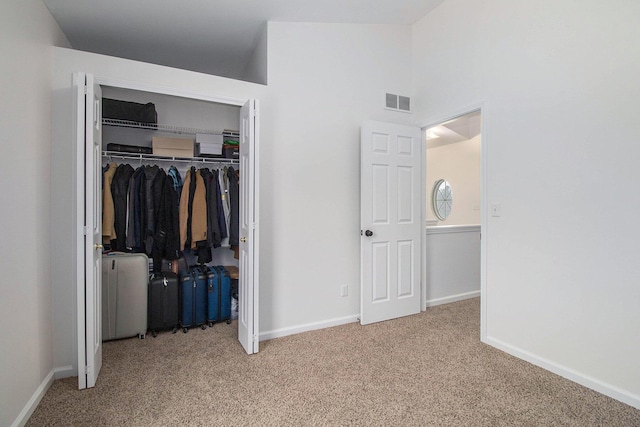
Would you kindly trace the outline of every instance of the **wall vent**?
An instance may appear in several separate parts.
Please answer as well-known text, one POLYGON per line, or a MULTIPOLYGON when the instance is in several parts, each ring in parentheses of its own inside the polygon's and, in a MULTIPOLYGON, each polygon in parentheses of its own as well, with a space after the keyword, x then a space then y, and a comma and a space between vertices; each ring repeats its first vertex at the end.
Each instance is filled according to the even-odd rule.
POLYGON ((410 97, 404 96, 388 93, 386 93, 386 108, 398 111, 407 112, 411 112, 410 97))

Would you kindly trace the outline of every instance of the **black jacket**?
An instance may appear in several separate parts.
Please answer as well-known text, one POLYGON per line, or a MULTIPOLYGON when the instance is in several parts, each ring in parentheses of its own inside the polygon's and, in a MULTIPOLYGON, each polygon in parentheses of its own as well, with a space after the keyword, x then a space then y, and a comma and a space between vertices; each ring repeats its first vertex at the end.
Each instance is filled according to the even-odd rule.
POLYGON ((116 239, 111 242, 113 250, 126 251, 126 231, 127 221, 126 217, 127 211, 127 192, 130 179, 135 170, 128 164, 120 164, 117 168, 112 181, 111 186, 112 195, 114 203, 114 226, 116 235, 116 239))
POLYGON ((178 196, 176 192, 172 181, 162 169, 157 175, 152 186, 153 190, 153 198, 155 222, 154 228, 152 253, 155 271, 160 271, 162 259, 174 260, 180 258, 179 213, 178 196))

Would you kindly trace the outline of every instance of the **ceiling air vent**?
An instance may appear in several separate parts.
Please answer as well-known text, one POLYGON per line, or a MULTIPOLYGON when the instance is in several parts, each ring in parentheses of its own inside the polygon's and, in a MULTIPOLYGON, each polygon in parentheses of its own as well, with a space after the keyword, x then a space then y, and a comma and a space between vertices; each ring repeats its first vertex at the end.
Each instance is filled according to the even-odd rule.
POLYGON ((409 112, 411 111, 410 101, 410 97, 404 96, 388 93, 386 93, 386 108, 398 111, 409 112))

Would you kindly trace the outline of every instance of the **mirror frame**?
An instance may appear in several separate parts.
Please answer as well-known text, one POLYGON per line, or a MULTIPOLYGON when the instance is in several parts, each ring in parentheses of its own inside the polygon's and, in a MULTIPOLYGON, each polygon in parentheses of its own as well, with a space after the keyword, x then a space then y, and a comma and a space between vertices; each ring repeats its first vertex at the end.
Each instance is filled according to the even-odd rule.
POLYGON ((432 195, 431 199, 433 212, 439 220, 443 221, 447 219, 451 212, 453 204, 453 194, 450 183, 443 179, 439 179, 434 184, 432 191, 432 195))

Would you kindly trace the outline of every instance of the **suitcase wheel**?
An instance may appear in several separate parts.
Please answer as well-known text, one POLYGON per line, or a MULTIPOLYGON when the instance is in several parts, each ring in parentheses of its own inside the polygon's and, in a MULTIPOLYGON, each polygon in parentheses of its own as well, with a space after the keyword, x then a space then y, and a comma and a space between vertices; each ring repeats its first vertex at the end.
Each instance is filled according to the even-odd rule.
POLYGON ((174 327, 172 331, 173 335, 174 334, 177 332, 178 328, 176 327, 174 327))
POLYGON ((146 334, 145 336, 145 334, 140 334, 138 335, 139 339, 143 340, 141 339, 145 339, 146 334))
POLYGON ((231 324, 231 319, 227 319, 226 322, 227 324, 231 324))
POLYGON ((214 325, 214 323, 212 322, 208 322, 208 326, 211 327, 215 326, 214 325))
POLYGON ((157 337, 157 333, 155 331, 151 331, 152 337, 155 338, 157 337))
POLYGON ((204 324, 202 324, 201 327, 202 330, 205 330, 206 329, 206 325, 204 324))
POLYGON ((186 327, 183 327, 182 329, 183 333, 185 333, 186 334, 188 330, 186 327))

